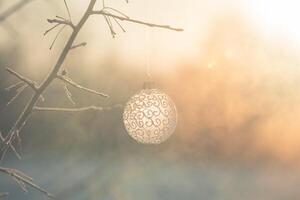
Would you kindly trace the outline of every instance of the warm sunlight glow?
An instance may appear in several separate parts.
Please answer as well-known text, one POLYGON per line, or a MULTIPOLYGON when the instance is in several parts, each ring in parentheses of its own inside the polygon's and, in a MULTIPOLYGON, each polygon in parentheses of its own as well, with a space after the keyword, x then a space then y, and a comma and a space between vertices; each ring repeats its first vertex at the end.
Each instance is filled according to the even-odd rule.
POLYGON ((261 199, 265 200, 300 199, 300 49, 300 1, 293 0, 76 0, 0 0, 0 199, 33 200, 50 198, 68 200, 170 200, 261 199))

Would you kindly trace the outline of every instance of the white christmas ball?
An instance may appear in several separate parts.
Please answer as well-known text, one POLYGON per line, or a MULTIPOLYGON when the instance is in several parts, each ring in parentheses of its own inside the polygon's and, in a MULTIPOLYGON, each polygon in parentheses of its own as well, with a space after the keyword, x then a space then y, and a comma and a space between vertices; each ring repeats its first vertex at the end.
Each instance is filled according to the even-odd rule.
POLYGON ((125 127, 129 135, 137 141, 144 144, 159 144, 165 141, 172 135, 175 130, 177 122, 177 113, 175 105, 168 95, 161 91, 157 89, 142 89, 139 93, 135 95, 127 102, 123 115, 123 119, 125 127))

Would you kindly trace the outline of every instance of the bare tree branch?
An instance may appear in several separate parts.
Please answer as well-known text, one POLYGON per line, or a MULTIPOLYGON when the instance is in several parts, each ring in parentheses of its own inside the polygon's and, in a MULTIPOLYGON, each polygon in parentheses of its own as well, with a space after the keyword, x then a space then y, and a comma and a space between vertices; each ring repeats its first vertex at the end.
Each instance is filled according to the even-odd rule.
POLYGON ((57 78, 70 85, 81 90, 85 91, 89 93, 95 94, 106 98, 109 97, 108 95, 103 93, 99 92, 96 91, 80 85, 76 83, 68 77, 63 76, 61 75, 57 75, 57 78))
POLYGON ((18 82, 9 86, 5 88, 6 91, 10 91, 11 90, 19 87, 24 85, 24 83, 25 82, 21 81, 19 82, 18 82))
POLYGON ((183 31, 183 29, 181 28, 175 28, 168 25, 163 25, 151 23, 146 22, 134 19, 129 18, 116 15, 109 13, 103 10, 98 10, 100 11, 92 11, 91 14, 107 16, 108 17, 112 17, 118 19, 122 21, 126 21, 139 24, 145 25, 150 27, 154 27, 168 29, 175 31, 183 31))
POLYGON ((67 3, 66 0, 64 0, 64 3, 69 17, 69 20, 72 21, 71 14, 67 3))
POLYGON ((110 7, 103 7, 102 11, 103 10, 111 10, 117 13, 122 15, 124 17, 128 19, 131 18, 129 16, 122 12, 114 8, 110 7))
POLYGON ((57 24, 55 25, 49 29, 44 32, 44 36, 48 34, 48 33, 56 28, 62 24, 57 24))
POLYGON ((116 108, 121 108, 124 106, 120 104, 117 104, 117 105, 106 107, 90 106, 74 108, 63 108, 45 107, 34 107, 33 111, 54 112, 67 112, 72 113, 76 112, 93 111, 109 111, 116 108))
POLYGON ((63 17, 56 15, 56 18, 61 19, 66 21, 68 20, 63 17))
POLYGON ((61 32, 62 34, 62 32, 66 26, 67 25, 63 25, 63 27, 61 27, 61 28, 56 35, 49 49, 51 50, 55 43, 60 34, 61 32))
POLYGON ((116 31, 115 33, 113 26, 111 22, 110 17, 104 16, 104 18, 109 28, 111 34, 114 39, 116 35, 116 31))
POLYGON ((9 73, 13 75, 25 83, 29 86, 35 91, 37 90, 37 87, 35 82, 25 77, 13 70, 9 68, 6 68, 6 69, 9 73))
POLYGON ((34 183, 32 178, 22 172, 15 169, 7 168, 0 167, 0 172, 4 173, 12 177, 20 187, 23 191, 27 192, 26 185, 31 187, 35 189, 44 194, 50 198, 54 198, 54 196, 47 191, 41 187, 34 183))
POLYGON ((72 94, 69 90, 66 83, 64 85, 64 89, 68 99, 72 104, 74 107, 76 105, 75 101, 73 99, 72 94))
POLYGON ((53 23, 58 24, 67 25, 71 27, 73 30, 75 27, 75 26, 71 21, 67 20, 53 19, 47 19, 48 23, 52 24, 53 23))
POLYGON ((79 47, 83 47, 87 45, 87 43, 85 42, 81 42, 83 43, 80 43, 71 47, 70 49, 72 50, 78 48, 79 47))
POLYGON ((125 34, 126 31, 124 27, 123 27, 119 21, 115 18, 112 19, 116 22, 116 23, 122 30, 125 34))
POLYGON ((21 86, 20 88, 18 88, 16 93, 6 105, 8 106, 9 105, 13 103, 19 96, 28 86, 29 85, 25 85, 21 86))

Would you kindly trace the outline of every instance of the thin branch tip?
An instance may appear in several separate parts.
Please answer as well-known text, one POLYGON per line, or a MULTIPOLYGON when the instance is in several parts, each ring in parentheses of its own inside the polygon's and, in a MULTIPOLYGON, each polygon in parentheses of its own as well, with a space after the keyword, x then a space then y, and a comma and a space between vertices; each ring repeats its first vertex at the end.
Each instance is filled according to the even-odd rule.
POLYGON ((12 69, 8 67, 7 66, 6 71, 7 71, 11 74, 18 78, 20 80, 25 83, 29 86, 35 91, 37 91, 38 87, 37 89, 36 83, 28 78, 25 77, 12 69))
POLYGON ((89 93, 97 95, 105 98, 109 98, 109 95, 105 94, 101 92, 96 91, 92 89, 85 87, 75 82, 70 78, 66 76, 60 75, 55 76, 60 80, 66 83, 67 84, 71 85, 71 86, 84 91, 89 93))
POLYGON ((58 24, 67 25, 71 27, 73 29, 75 29, 75 25, 69 20, 62 19, 58 18, 60 19, 47 19, 47 22, 51 24, 53 23, 58 24))
POLYGON ((0 160, 1 162, 4 158, 8 149, 11 148, 13 152, 20 161, 22 158, 21 156, 16 149, 12 143, 12 139, 13 141, 16 135, 15 133, 9 134, 5 137, 4 138, 1 132, 0 134, 0 141, 1 139, 0 143, 2 143, 2 146, 0 150, 0 160))
POLYGON ((18 170, 9 168, 0 167, 0 172, 4 173, 12 177, 15 181, 20 187, 24 192, 26 192, 28 191, 26 187, 27 186, 29 186, 44 194, 48 197, 52 199, 56 198, 54 196, 46 190, 34 183, 32 178, 27 175, 24 173, 18 170))
POLYGON ((152 27, 167 29, 180 32, 185 30, 183 28, 179 28, 173 27, 169 25, 164 25, 151 23, 139 20, 129 18, 122 16, 116 15, 103 10, 103 9, 101 10, 93 10, 91 13, 91 15, 102 15, 106 17, 111 17, 122 21, 126 21, 130 22, 147 26, 152 27))
POLYGON ((80 47, 84 47, 88 44, 85 42, 81 42, 83 43, 80 43, 71 47, 70 50, 76 49, 76 48, 80 47))
POLYGON ((104 107, 94 106, 96 105, 87 106, 83 107, 69 108, 51 107, 41 107, 35 106, 33 110, 37 112, 60 112, 73 113, 77 112, 92 111, 110 111, 114 109, 122 108, 124 106, 120 104, 116 104, 116 105, 104 107))

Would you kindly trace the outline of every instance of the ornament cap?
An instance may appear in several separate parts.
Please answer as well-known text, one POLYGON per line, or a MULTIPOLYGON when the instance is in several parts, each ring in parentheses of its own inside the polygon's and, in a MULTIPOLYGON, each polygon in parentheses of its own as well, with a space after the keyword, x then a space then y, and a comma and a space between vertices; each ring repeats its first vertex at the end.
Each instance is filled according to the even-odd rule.
POLYGON ((145 81, 143 85, 143 89, 154 89, 155 87, 155 83, 152 81, 145 81))

